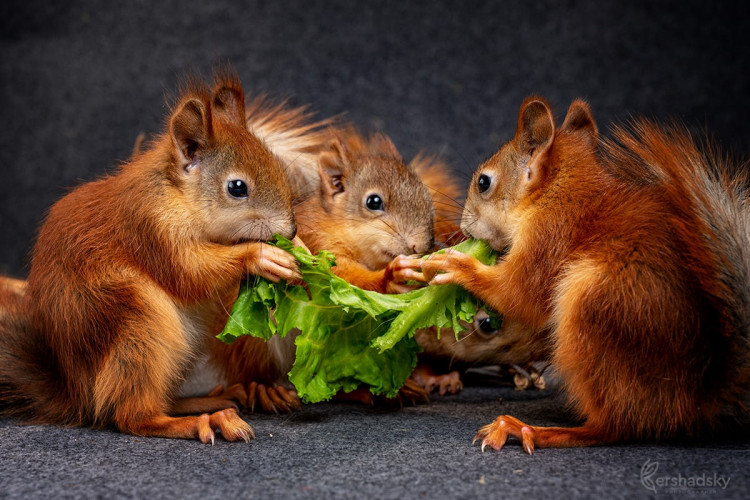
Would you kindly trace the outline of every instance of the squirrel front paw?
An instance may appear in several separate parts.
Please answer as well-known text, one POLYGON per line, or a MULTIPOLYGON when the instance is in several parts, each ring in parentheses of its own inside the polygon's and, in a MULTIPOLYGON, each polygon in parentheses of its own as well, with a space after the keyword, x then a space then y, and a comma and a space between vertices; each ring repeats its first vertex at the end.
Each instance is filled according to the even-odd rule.
POLYGON ((274 246, 259 242, 252 242, 247 244, 247 250, 245 264, 246 271, 250 274, 259 275, 271 281, 276 282, 283 280, 290 281, 301 280, 301 275, 299 271, 296 259, 289 253, 274 246))
POLYGON ((429 257, 421 261, 421 269, 425 278, 431 285, 446 284, 454 284, 463 285, 470 281, 477 273, 481 264, 475 257, 450 249, 446 249, 444 253, 430 255, 429 257))
POLYGON ((401 255, 396 257, 384 268, 385 293, 405 293, 421 287, 426 281, 421 271, 421 260, 416 258, 401 255))

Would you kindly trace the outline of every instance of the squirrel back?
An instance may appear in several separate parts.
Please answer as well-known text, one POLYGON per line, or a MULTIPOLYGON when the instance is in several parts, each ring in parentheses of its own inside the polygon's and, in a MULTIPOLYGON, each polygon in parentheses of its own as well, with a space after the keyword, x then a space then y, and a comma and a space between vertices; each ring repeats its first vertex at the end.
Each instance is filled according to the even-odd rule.
POLYGON ((433 279, 435 283, 453 282, 461 284, 503 314, 548 331, 554 360, 572 401, 586 421, 583 427, 568 429, 534 427, 524 435, 517 419, 502 417, 479 432, 485 443, 496 447, 503 442, 499 428, 512 429, 530 450, 535 446, 574 446, 632 439, 693 435, 718 426, 725 414, 743 414, 750 372, 750 220, 744 178, 731 178, 726 164, 709 151, 701 152, 684 130, 659 128, 645 120, 615 131, 613 140, 600 142, 597 127, 585 102, 574 100, 561 127, 557 130, 547 101, 533 96, 522 104, 515 137, 477 170, 471 184, 462 224, 464 231, 508 252, 502 262, 488 268, 459 257, 426 264, 428 269, 449 271, 433 279))

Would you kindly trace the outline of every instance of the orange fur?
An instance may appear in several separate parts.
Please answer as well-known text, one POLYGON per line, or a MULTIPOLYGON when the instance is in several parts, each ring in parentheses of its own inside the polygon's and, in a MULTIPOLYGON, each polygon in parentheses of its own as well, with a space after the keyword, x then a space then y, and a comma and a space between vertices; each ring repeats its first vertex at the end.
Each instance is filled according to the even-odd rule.
POLYGON ((321 153, 319 161, 320 190, 299 206, 295 212, 300 228, 300 236, 313 253, 325 248, 336 254, 337 264, 333 272, 361 288, 387 293, 400 291, 392 285, 399 281, 400 266, 394 259, 401 254, 424 253, 433 245, 433 207, 431 195, 420 179, 413 166, 405 164, 395 147, 385 135, 378 134, 365 138, 351 128, 336 130, 326 151, 321 153), (382 198, 385 209, 381 211, 368 210, 365 205, 366 197, 374 193, 382 198))
POLYGON ((468 257, 454 254, 425 264, 425 272, 446 271, 433 279, 435 283, 457 282, 504 314, 538 328, 548 328, 552 354, 573 403, 586 422, 582 427, 570 429, 530 427, 506 415, 479 431, 484 443, 500 448, 509 434, 520 438, 529 453, 536 446, 579 446, 628 440, 694 436, 718 427, 724 415, 742 415, 750 371, 750 220, 744 180, 731 181, 727 164, 700 151, 682 129, 662 129, 649 122, 636 122, 631 129, 615 128, 614 140, 599 143, 596 126, 585 102, 574 101, 560 130, 556 130, 547 102, 533 96, 522 104, 515 138, 476 171, 469 193, 462 226, 465 232, 510 249, 502 262, 487 267, 468 257), (492 186, 480 193, 480 181, 487 183, 489 177, 492 186))
POLYGON ((440 248, 456 245, 465 239, 459 227, 458 211, 462 206, 463 193, 455 177, 451 173, 447 165, 436 158, 419 154, 409 163, 430 192, 434 209, 434 237, 435 245, 440 248))
MULTIPOLYGON (((316 135, 314 140, 305 142, 307 151, 317 151, 315 192, 307 195, 295 210, 300 236, 313 253, 323 249, 334 252, 337 263, 333 270, 348 281, 362 288, 384 292, 393 291, 393 284, 405 280, 397 253, 426 252, 432 244, 433 210, 435 227, 440 228, 438 243, 441 247, 462 237, 457 220, 459 190, 447 167, 432 157, 418 156, 407 166, 390 140, 380 134, 366 138, 350 127, 330 128, 323 144, 313 147, 312 143, 323 136, 316 135), (382 214, 371 213, 363 205, 366 195, 375 191, 385 199, 386 209, 382 214)), ((257 381, 266 384, 281 383, 293 360, 293 337, 277 340, 277 345, 270 346, 258 338, 244 337, 229 345, 213 344, 210 365, 218 369, 225 384, 240 383, 247 385, 257 381), (276 352, 286 346, 285 360, 276 352)), ((264 137, 294 136, 284 130, 291 122, 286 119, 273 122, 278 131, 265 130, 264 137)), ((302 142, 288 141, 284 146, 287 150, 300 151, 302 142)), ((279 109, 276 113, 282 116, 301 114, 279 109)), ((302 121, 293 123, 298 130, 309 130, 302 121)), ((301 174, 290 167, 290 176, 301 174)), ((275 153, 274 142, 266 141, 275 153)))
MULTIPOLYGON (((217 74, 213 90, 197 82, 188 83, 169 118, 168 131, 114 174, 75 188, 52 207, 34 247, 28 286, 20 310, 0 318, 0 402, 5 413, 19 415, 31 421, 84 426, 111 427, 134 434, 185 438, 198 437, 205 442, 214 440, 213 429, 220 429, 227 440, 249 439, 253 430, 231 410, 198 417, 169 418, 177 386, 212 333, 226 318, 225 303, 245 273, 260 274, 273 279, 294 277, 294 261, 259 242, 278 232, 292 238, 296 231, 292 212, 290 188, 279 160, 244 126, 244 97, 238 78, 227 72, 217 74), (230 195, 227 182, 242 179, 250 195, 244 198, 230 195)), ((216 409, 214 401, 206 399, 204 411, 216 409)))
POLYGON ((295 200, 302 201, 315 193, 319 189, 318 158, 329 138, 337 122, 337 118, 329 118, 316 121, 312 120, 312 114, 306 106, 292 107, 285 102, 272 103, 267 96, 258 96, 249 103, 246 110, 246 122, 249 131, 259 137, 280 160, 286 169, 295 200))

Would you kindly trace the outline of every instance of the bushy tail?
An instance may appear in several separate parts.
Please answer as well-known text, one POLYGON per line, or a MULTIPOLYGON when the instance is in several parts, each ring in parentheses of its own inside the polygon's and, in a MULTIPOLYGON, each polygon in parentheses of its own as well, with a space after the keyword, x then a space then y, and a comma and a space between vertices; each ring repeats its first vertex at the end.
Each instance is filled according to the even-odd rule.
POLYGON ((318 189, 319 182, 318 163, 318 154, 326 145, 337 122, 336 118, 313 121, 313 115, 306 106, 290 108, 285 101, 272 102, 265 96, 258 96, 246 108, 246 121, 248 129, 265 143, 270 150, 280 158, 287 171, 295 199, 303 200, 318 189))
POLYGON ((5 302, 0 317, 0 415, 34 418, 34 412, 32 408, 36 406, 33 397, 35 391, 29 390, 28 386, 43 387, 43 382, 38 371, 29 360, 29 351, 25 336, 24 324, 18 308, 5 302))
POLYGON ((419 153, 411 160, 410 165, 418 175, 423 183, 429 190, 432 196, 435 215, 435 223, 434 228, 436 245, 442 247, 454 246, 465 238, 460 229, 460 221, 463 208, 463 192, 456 178, 445 164, 437 158, 419 153))
POLYGON ((670 204, 678 213, 673 229, 689 249, 688 260, 684 265, 689 266, 723 318, 722 332, 725 338, 731 339, 735 370, 730 376, 728 391, 738 393, 747 391, 747 385, 750 380, 750 202, 748 172, 750 165, 746 162, 735 162, 718 152, 717 148, 707 141, 704 147, 699 147, 685 128, 676 124, 663 128, 648 120, 641 120, 624 127, 615 127, 611 139, 601 143, 604 164, 612 173, 638 184, 659 186, 658 191, 666 194, 670 204))

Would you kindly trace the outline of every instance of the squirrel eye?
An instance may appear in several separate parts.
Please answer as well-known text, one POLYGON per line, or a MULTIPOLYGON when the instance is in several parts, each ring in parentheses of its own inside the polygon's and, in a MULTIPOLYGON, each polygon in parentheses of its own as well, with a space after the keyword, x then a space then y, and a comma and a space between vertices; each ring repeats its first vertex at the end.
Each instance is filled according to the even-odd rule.
POLYGON ((380 211, 384 210, 383 205, 383 200, 379 195, 375 194, 370 194, 367 198, 365 202, 365 206, 370 210, 375 211, 380 211))
POLYGON ((477 318, 475 323, 477 328, 484 334, 490 335, 494 335, 498 334, 501 328, 502 324, 502 317, 496 316, 494 322, 491 317, 488 316, 481 319, 477 318))
POLYGON ((480 321, 478 325, 480 330, 485 333, 493 333, 495 330, 492 325, 491 319, 488 316, 480 321))
POLYGON ((484 174, 481 175, 480 175, 477 181, 478 190, 481 194, 482 193, 486 192, 489 188, 491 184, 491 178, 488 176, 484 174))
POLYGON ((248 189, 246 184, 244 181, 237 179, 228 181, 227 187, 227 191, 229 195, 235 198, 246 198, 248 195, 248 189))

